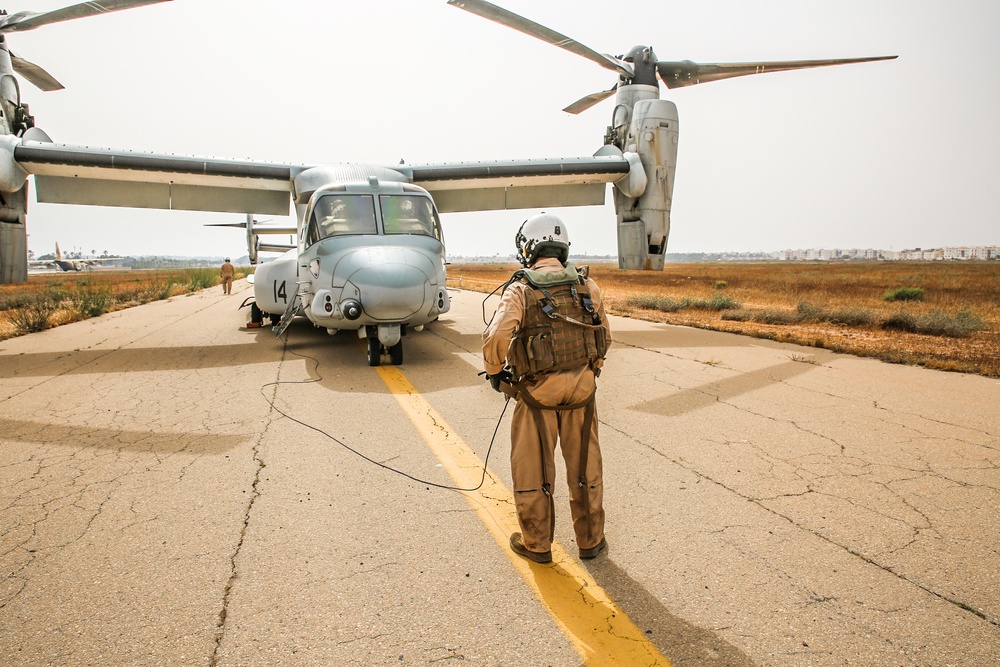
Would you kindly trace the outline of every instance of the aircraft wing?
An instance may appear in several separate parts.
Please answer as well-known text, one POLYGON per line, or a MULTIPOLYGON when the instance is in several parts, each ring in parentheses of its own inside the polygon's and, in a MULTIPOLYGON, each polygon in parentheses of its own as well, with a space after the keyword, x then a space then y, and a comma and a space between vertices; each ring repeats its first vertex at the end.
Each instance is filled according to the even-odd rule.
POLYGON ((600 205, 604 203, 607 183, 617 181, 629 175, 630 164, 625 157, 617 155, 591 157, 413 165, 398 166, 393 168, 403 173, 414 183, 428 190, 432 194, 440 213, 586 205, 600 205))
POLYGON ((35 141, 23 141, 12 148, 14 160, 28 173, 34 175, 38 202, 202 211, 288 215, 293 175, 307 167, 225 159, 163 155, 76 146, 35 141))
MULTIPOLYGON (((59 144, 43 141, 23 140, 10 147, 16 165, 34 177, 38 202, 240 213, 287 215, 296 177, 312 166, 156 154, 59 144)), ((607 183, 619 181, 641 166, 622 155, 392 166, 383 169, 430 191, 440 212, 458 212, 604 204, 607 183)), ((358 170, 349 166, 329 173, 346 175, 358 170)))

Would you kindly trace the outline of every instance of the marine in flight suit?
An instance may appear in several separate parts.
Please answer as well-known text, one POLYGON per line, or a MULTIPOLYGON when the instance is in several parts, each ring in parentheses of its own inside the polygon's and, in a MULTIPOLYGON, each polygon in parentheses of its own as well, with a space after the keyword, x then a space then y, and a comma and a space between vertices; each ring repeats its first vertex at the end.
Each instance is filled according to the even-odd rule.
POLYGON ((232 285, 235 273, 235 269, 234 265, 230 263, 230 259, 227 257, 220 270, 220 276, 222 280, 222 287, 225 294, 231 294, 232 285))
POLYGON ((569 331, 584 337, 588 331, 604 340, 600 352, 572 367, 531 374, 511 387, 500 382, 511 366, 512 340, 531 318, 528 308, 539 308, 530 279, 514 280, 507 285, 496 312, 483 335, 484 368, 494 386, 517 398, 511 424, 511 467, 517 515, 521 532, 512 534, 510 544, 513 551, 536 562, 549 562, 555 522, 553 497, 555 473, 554 451, 558 441, 565 464, 574 530, 581 558, 594 558, 605 547, 602 467, 596 407, 596 379, 611 339, 600 291, 595 282, 568 262, 569 241, 565 226, 556 216, 542 214, 525 222, 517 236, 521 260, 529 270, 528 276, 555 291, 554 284, 573 284, 583 294, 589 293, 593 323, 588 326, 570 326, 569 331))

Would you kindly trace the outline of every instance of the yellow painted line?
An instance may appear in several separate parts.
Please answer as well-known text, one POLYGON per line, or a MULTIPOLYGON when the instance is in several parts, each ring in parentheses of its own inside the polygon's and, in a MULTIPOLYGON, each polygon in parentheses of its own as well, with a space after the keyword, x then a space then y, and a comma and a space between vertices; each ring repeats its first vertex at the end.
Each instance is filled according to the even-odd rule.
MULTIPOLYGON (((597 583, 586 569, 557 542, 552 543, 553 563, 538 564, 514 554, 509 547, 509 535, 519 530, 512 493, 489 472, 483 485, 478 491, 463 494, 521 575, 555 620, 585 664, 591 666, 641 665, 670 667, 670 663, 597 583)), ((403 410, 458 487, 471 488, 479 485, 484 463, 418 392, 396 367, 382 366, 376 370, 403 410)))

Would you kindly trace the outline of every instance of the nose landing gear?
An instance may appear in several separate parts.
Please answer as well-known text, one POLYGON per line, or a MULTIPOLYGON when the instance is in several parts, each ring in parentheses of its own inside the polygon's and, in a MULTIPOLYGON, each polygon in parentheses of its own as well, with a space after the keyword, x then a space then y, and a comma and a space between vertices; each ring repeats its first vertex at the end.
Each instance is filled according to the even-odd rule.
POLYGON ((402 340, 387 348, 381 344, 377 337, 369 337, 367 340, 367 357, 368 365, 374 367, 381 365, 383 354, 387 354, 392 365, 402 365, 403 361, 402 340))
POLYGON ((381 365, 383 355, 388 355, 390 364, 399 366, 403 363, 402 334, 402 325, 381 325, 377 327, 372 326, 366 327, 367 339, 367 357, 368 365, 373 367, 381 365))

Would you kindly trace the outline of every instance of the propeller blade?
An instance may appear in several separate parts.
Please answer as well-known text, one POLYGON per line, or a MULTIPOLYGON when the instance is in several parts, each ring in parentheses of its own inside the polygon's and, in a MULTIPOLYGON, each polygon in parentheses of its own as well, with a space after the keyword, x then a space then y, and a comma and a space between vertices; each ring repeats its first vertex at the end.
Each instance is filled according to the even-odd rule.
POLYGON ((19 12, 3 17, 0 21, 0 33, 31 30, 44 25, 142 6, 163 2, 171 0, 99 0, 92 2, 85 2, 59 9, 40 13, 27 11, 19 12))
POLYGON ((29 61, 17 56, 11 52, 10 54, 13 67, 15 71, 37 87, 43 91, 51 91, 60 90, 65 87, 43 68, 29 61))
POLYGON ((697 63, 690 61, 661 61, 657 63, 657 70, 662 81, 670 89, 688 86, 742 76, 800 69, 894 59, 898 56, 881 56, 860 58, 817 60, 743 63, 697 63))
POLYGON ((617 82, 611 89, 586 96, 566 107, 562 110, 573 115, 578 114, 588 109, 614 94, 618 86, 617 82))
POLYGON ((599 53, 572 39, 539 24, 483 0, 449 0, 448 4, 514 29, 588 59, 606 68, 630 78, 634 75, 630 64, 606 54, 599 53))

